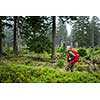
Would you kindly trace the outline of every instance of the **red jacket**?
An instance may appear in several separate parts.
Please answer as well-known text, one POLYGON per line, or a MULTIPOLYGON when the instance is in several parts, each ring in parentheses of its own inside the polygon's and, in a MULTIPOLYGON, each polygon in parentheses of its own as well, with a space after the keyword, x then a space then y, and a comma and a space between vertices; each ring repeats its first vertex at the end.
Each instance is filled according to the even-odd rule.
POLYGON ((70 64, 74 64, 74 63, 79 61, 79 55, 77 51, 76 50, 72 50, 68 52, 68 60, 70 64))

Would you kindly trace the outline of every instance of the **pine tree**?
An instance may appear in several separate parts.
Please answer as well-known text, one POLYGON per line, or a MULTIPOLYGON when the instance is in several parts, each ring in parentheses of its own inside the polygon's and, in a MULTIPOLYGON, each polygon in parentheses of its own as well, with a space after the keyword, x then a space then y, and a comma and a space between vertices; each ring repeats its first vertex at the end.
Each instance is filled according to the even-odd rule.
MULTIPOLYGON (((56 16, 52 16, 52 59, 54 59, 55 61, 56 57, 56 16)), ((74 16, 58 16, 62 21, 63 23, 67 22, 71 22, 72 20, 76 20, 78 19, 74 16)))
POLYGON ((58 43, 55 43, 59 46, 61 46, 61 41, 63 41, 63 43, 67 44, 67 34, 66 23, 64 23, 60 20, 62 19, 58 19, 59 23, 58 21, 57 34, 56 42, 58 43))
POLYGON ((56 58, 56 49, 55 51, 56 47, 56 16, 52 16, 52 59, 55 60, 56 58))
POLYGON ((6 26, 10 25, 9 24, 5 22, 5 21, 7 17, 5 16, 0 16, 0 56, 2 54, 3 50, 3 39, 5 36, 3 30, 4 30, 4 26, 8 25, 6 26))
POLYGON ((90 24, 91 38, 91 44, 94 48, 95 47, 99 45, 100 47, 100 37, 99 39, 100 35, 100 21, 98 17, 94 16, 93 16, 91 21, 90 24))
POLYGON ((22 37, 23 37, 29 49, 29 50, 34 51, 38 53, 39 53, 43 52, 42 53, 46 51, 47 51, 48 53, 51 48, 51 43, 47 36, 47 32, 49 24, 49 21, 47 16, 26 16, 24 19, 24 21, 22 25, 22 29, 21 29, 22 31, 20 32, 22 37))
POLYGON ((17 26, 17 22, 18 18, 17 20, 18 17, 16 16, 12 17, 14 18, 14 31, 13 29, 14 33, 13 37, 14 35, 13 40, 13 50, 16 55, 18 53, 17 40, 17 28, 18 30, 17 26))
POLYGON ((89 20, 89 16, 79 16, 78 19, 74 24, 72 28, 72 36, 73 40, 72 38, 74 46, 76 43, 78 43, 78 46, 81 47, 89 47, 91 43, 90 37, 90 33, 89 20))

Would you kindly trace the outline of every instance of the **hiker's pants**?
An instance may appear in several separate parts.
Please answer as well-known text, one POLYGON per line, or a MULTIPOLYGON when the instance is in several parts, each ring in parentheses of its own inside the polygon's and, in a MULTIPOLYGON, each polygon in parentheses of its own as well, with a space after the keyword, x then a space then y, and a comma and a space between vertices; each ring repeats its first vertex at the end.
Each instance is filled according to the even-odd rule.
POLYGON ((66 67, 66 71, 70 71, 73 72, 74 70, 74 64, 76 63, 71 64, 69 63, 66 67))

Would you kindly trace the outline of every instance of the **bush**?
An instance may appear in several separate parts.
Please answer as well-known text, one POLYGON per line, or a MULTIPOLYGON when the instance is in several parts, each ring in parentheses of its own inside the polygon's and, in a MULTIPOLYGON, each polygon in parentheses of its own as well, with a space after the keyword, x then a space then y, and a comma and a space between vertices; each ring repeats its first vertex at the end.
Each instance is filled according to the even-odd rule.
POLYGON ((14 65, 10 65, 2 64, 4 65, 0 65, 0 82, 3 83, 36 83, 34 82, 39 83, 58 83, 56 82, 61 83, 95 83, 93 82, 99 83, 100 81, 100 75, 99 73, 95 73, 91 74, 92 73, 75 72, 71 73, 72 72, 62 72, 56 69, 45 67, 46 68, 41 67, 39 68, 28 66, 22 66, 14 65))
POLYGON ((94 55, 100 55, 100 50, 95 50, 94 53, 94 55))
POLYGON ((29 50, 23 50, 22 54, 28 54, 29 52, 29 50))
POLYGON ((66 52, 65 51, 63 47, 59 47, 58 49, 57 47, 57 52, 60 53, 66 52))
POLYGON ((83 59, 87 60, 91 60, 91 59, 90 55, 87 55, 83 57, 85 58, 83 59))
POLYGON ((78 66, 74 66, 76 67, 75 70, 83 72, 90 72, 90 67, 86 65, 76 65, 78 66))
POLYGON ((65 67, 64 66, 64 60, 58 60, 57 65, 59 68, 65 67))
POLYGON ((81 47, 78 51, 79 55, 82 57, 86 56, 87 54, 86 49, 82 48, 81 47))

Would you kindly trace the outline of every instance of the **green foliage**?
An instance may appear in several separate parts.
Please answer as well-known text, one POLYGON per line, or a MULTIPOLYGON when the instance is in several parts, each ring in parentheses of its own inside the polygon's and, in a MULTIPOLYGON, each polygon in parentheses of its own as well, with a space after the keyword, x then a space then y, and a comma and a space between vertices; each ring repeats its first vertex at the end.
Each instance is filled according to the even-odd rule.
POLYGON ((82 58, 82 59, 87 60, 91 60, 91 57, 93 55, 93 58, 92 58, 94 62, 100 62, 100 50, 96 48, 97 49, 91 48, 87 48, 86 52, 87 51, 86 53, 88 54, 83 57, 82 58), (92 54, 92 55, 91 55, 91 54, 92 54))
POLYGON ((62 68, 64 67, 64 60, 58 60, 57 63, 57 67, 62 68))
POLYGON ((51 49, 51 45, 52 45, 50 41, 47 37, 43 36, 38 36, 34 38, 32 38, 29 40, 27 45, 28 45, 30 51, 33 51, 37 53, 42 53, 46 51, 46 52, 50 53, 51 49))
POLYGON ((85 60, 91 60, 90 57, 90 55, 87 55, 83 57, 85 60))
POLYGON ((66 52, 65 51, 63 47, 59 47, 58 49, 57 47, 57 52, 60 53, 66 52))
POLYGON ((90 67, 84 64, 82 65, 78 65, 78 63, 75 67, 76 72, 77 71, 86 72, 90 72, 91 71, 90 67))
POLYGON ((45 51, 50 52, 51 50, 51 43, 49 39, 47 37, 47 31, 50 23, 48 21, 48 17, 46 16, 27 16, 26 18, 25 16, 24 23, 22 25, 22 30, 21 34, 25 41, 25 42, 29 48, 30 51, 33 51, 37 53, 41 53, 41 52, 43 53, 45 51))
POLYGON ((66 44, 68 35, 67 33, 66 24, 65 22, 64 24, 60 18, 58 18, 58 23, 57 27, 58 25, 57 30, 56 43, 58 46, 62 46, 61 41, 65 42, 66 44))
POLYGON ((67 54, 68 52, 62 47, 60 47, 56 49, 57 55, 57 56, 61 57, 62 56, 66 58, 67 58, 67 54))
MULTIPOLYGON (((93 71, 92 67, 87 64, 83 62, 82 62, 75 64, 75 72, 65 72, 64 67, 64 63, 67 61, 60 58, 58 60, 56 63, 53 63, 49 62, 50 58, 51 55, 46 52, 45 53, 41 53, 29 52, 29 51, 25 49, 22 53, 16 56, 11 52, 13 51, 6 51, 7 56, 6 54, 0 61, 0 82, 7 83, 41 83, 58 83, 90 83, 88 82, 92 83, 96 82, 99 83, 100 81, 100 74, 98 73, 100 70, 100 65, 96 66, 98 67, 96 73, 93 71)), ((94 51, 95 56, 99 55, 99 50, 94 51)), ((85 57, 89 55, 88 49, 87 51, 87 55, 81 58, 85 59, 85 57)), ((57 53, 62 54, 59 50, 58 48, 57 51, 58 49, 57 53)), ((99 58, 98 60, 100 61, 99 58)))
POLYGON ((90 39, 91 36, 89 24, 89 16, 79 16, 78 15, 77 20, 73 25, 72 30, 72 34, 71 32, 72 36, 71 34, 72 38, 72 41, 74 46, 79 47, 89 47, 91 44, 91 37, 90 39))
POLYGON ((91 19, 91 21, 88 20, 90 19, 89 16, 79 16, 78 15, 77 20, 73 25, 72 29, 72 33, 71 33, 73 38, 72 43, 73 41, 73 44, 75 47, 77 42, 79 44, 76 46, 81 47, 85 47, 96 46, 100 46, 100 37, 99 39, 100 35, 100 30, 99 25, 100 27, 100 21, 98 17, 97 16, 93 16, 91 19))
POLYGON ((100 21, 98 17, 97 16, 93 16, 91 20, 90 25, 91 33, 93 34, 91 38, 92 38, 91 42, 92 40, 92 45, 96 46, 100 46, 100 40, 99 42, 100 38, 99 39, 100 35, 100 30, 99 25, 100 27, 100 21))
POLYGON ((94 53, 94 55, 100 55, 100 50, 95 50, 94 53))
POLYGON ((78 51, 79 55, 82 57, 86 56, 87 54, 86 49, 82 48, 81 47, 78 51))
POLYGON ((90 83, 88 82, 92 83, 96 82, 99 83, 100 81, 100 74, 98 73, 94 73, 92 74, 88 73, 76 72, 70 73, 72 72, 62 72, 58 70, 51 68, 47 68, 49 67, 41 68, 43 67, 38 68, 30 66, 25 66, 13 65, 7 64, 4 64, 0 65, 0 82, 3 83, 36 83, 34 82, 38 83, 42 83, 40 82, 45 83, 90 83))

